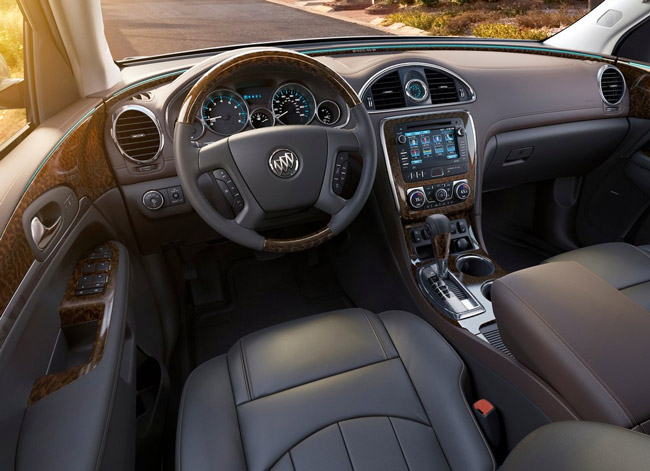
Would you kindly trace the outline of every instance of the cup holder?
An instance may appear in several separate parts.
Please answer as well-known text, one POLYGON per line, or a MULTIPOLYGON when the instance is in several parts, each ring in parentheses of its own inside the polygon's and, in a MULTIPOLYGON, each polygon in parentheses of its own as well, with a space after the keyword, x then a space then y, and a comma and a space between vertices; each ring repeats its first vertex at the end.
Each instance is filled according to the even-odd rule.
POLYGON ((486 277, 492 275, 495 271, 495 266, 490 260, 485 257, 477 255, 466 255, 459 257, 456 261, 456 267, 461 273, 475 277, 486 277))
POLYGON ((481 286, 481 292, 486 299, 491 302, 491 292, 492 286, 495 280, 490 280, 486 282, 481 286))

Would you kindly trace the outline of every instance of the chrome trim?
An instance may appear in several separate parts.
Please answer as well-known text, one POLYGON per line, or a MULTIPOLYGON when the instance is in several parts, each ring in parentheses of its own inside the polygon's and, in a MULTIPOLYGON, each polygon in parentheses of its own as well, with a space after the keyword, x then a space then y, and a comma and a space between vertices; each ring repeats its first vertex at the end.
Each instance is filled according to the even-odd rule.
POLYGON ((276 121, 282 125, 287 125, 279 119, 275 114, 273 103, 275 97, 279 90, 292 85, 296 85, 305 89, 309 94, 314 104, 314 111, 311 117, 302 125, 309 125, 314 119, 317 113, 317 103, 312 91, 305 85, 295 82, 288 82, 282 84, 278 86, 271 96, 270 101, 270 109, 273 113, 276 121))
POLYGON ((413 101, 418 102, 422 102, 429 98, 430 93, 428 84, 422 80, 418 78, 413 78, 415 79, 411 79, 405 84, 404 89, 405 94, 413 101), (409 89, 410 85, 415 82, 420 83, 423 87, 425 93, 423 97, 417 98, 413 96, 409 93, 409 89))
MULTIPOLYGON (((391 170, 390 159, 386 145, 386 138, 384 130, 386 122, 394 120, 415 117, 427 117, 427 119, 437 119, 434 115, 445 113, 458 113, 467 115, 467 123, 465 127, 468 147, 468 155, 469 161, 476 161, 477 155, 477 144, 476 133, 472 116, 470 112, 466 110, 446 110, 444 111, 434 111, 427 113, 419 113, 397 116, 393 116, 382 119, 379 124, 380 136, 384 157, 385 165, 394 199, 395 207, 398 214, 400 214, 399 198, 397 192, 393 175, 391 170)), ((475 182, 478 177, 478 162, 475 166, 475 182)))
POLYGON ((395 64, 381 70, 373 75, 362 87, 358 95, 363 103, 363 97, 367 91, 378 78, 396 69, 404 67, 425 67, 439 70, 452 76, 458 80, 468 88, 471 99, 464 101, 460 101, 441 104, 429 104, 407 107, 382 110, 368 110, 369 114, 392 112, 396 111, 418 109, 426 107, 442 107, 473 103, 476 99, 476 94, 473 88, 462 78, 454 72, 444 67, 438 65, 421 62, 407 62, 405 63, 395 64))
POLYGON ((610 64, 602 65, 597 74, 597 79, 600 97, 605 104, 611 106, 616 106, 620 104, 623 100, 627 92, 627 87, 624 75, 618 68, 610 64), (607 69, 612 69, 618 72, 621 77, 623 84, 623 92, 621 98, 617 102, 613 103, 606 100, 603 94, 602 87, 602 76, 607 69))
POLYGON ((231 136, 239 133, 245 130, 249 123, 250 115, 250 111, 247 103, 240 94, 233 90, 224 87, 224 88, 215 89, 208 93, 202 103, 201 107, 200 118, 203 122, 204 126, 214 134, 220 136, 231 136), (203 108, 205 104, 209 97, 213 95, 218 92, 225 92, 229 93, 233 95, 240 100, 245 109, 246 113, 246 118, 245 122, 241 128, 237 131, 230 134, 226 134, 220 133, 211 128, 205 121, 203 114, 203 108))
POLYGON ((448 280, 457 286, 474 306, 470 307, 457 300, 457 302, 463 304, 466 310, 461 311, 454 311, 443 305, 439 300, 435 293, 432 292, 428 284, 429 275, 431 271, 439 275, 439 269, 437 264, 433 263, 419 268, 417 272, 417 281, 421 290, 430 303, 441 311, 448 317, 457 321, 473 317, 485 313, 486 309, 473 293, 460 280, 453 272, 447 270, 447 275, 442 281, 446 286, 448 280))
MULTIPOLYGON (((316 117, 318 121, 322 124, 326 126, 334 126, 341 120, 342 116, 342 111, 339 105, 335 102, 331 100, 326 99, 317 104, 316 109, 316 117), (322 121, 318 115, 318 108, 325 103, 329 103, 333 104, 338 112, 338 116, 336 120, 335 120, 331 123, 326 123, 322 121)), ((351 113, 348 113, 348 122, 349 120, 349 114, 351 113)), ((346 123, 344 125, 348 123, 346 121, 346 123)))
POLYGON ((149 109, 140 105, 127 104, 119 108, 113 113, 112 117, 111 136, 116 146, 123 157, 136 164, 149 164, 154 162, 160 155, 164 147, 164 135, 159 121, 154 113, 149 109), (121 114, 129 110, 134 110, 139 111, 146 115, 154 122, 160 138, 160 144, 158 150, 152 158, 145 160, 138 160, 128 155, 123 149, 117 140, 116 131, 116 123, 121 114))

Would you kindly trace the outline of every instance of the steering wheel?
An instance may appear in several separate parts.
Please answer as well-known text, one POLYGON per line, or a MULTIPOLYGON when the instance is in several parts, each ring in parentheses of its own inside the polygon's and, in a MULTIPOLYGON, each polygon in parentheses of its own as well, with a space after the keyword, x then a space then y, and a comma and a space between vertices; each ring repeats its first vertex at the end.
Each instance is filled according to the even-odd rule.
POLYGON ((239 54, 220 62, 203 75, 188 93, 183 103, 174 132, 174 155, 176 167, 185 195, 195 210, 212 228, 225 237, 244 246, 257 250, 273 252, 294 252, 317 246, 342 232, 360 212, 370 193, 375 176, 377 163, 376 143, 370 118, 356 93, 346 81, 330 68, 310 57, 299 53, 281 49, 259 49, 239 54), (247 67, 264 67, 265 65, 289 67, 303 74, 324 80, 336 91, 349 107, 353 129, 343 129, 314 126, 283 125, 249 131, 222 139, 199 149, 192 145, 193 122, 206 96, 227 77, 247 67), (327 225, 316 232, 300 237, 289 239, 265 238, 256 231, 267 216, 314 207, 332 216, 327 225), (209 172, 217 172, 230 178, 243 199, 243 208, 234 219, 225 218, 212 206, 199 188, 198 177, 209 172), (347 200, 337 195, 332 189, 334 173, 337 167, 337 157, 344 152, 353 152, 362 158, 361 178, 353 196, 347 200))

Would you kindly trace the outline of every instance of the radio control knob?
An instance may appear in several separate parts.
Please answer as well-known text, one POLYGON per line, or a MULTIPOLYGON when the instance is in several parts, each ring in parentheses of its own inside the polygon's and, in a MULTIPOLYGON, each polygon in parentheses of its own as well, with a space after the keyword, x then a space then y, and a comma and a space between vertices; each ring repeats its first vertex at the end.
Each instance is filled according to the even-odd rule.
POLYGON ((407 141, 406 135, 400 134, 397 138, 398 143, 403 144, 405 144, 407 141))
POLYGON ((457 135, 461 137, 464 136, 465 133, 463 128, 461 127, 460 126, 457 130, 457 135))
POLYGON ((459 182, 461 183, 457 183, 454 187, 454 194, 458 200, 466 200, 469 196, 471 192, 471 190, 469 184, 465 182, 459 182))
POLYGON ((418 190, 412 190, 408 195, 408 202, 410 206, 414 209, 420 209, 425 205, 426 201, 426 196, 422 190, 416 189, 418 190))
POLYGON ((449 195, 448 194, 446 190, 442 188, 439 188, 434 194, 436 201, 441 202, 447 200, 449 195))

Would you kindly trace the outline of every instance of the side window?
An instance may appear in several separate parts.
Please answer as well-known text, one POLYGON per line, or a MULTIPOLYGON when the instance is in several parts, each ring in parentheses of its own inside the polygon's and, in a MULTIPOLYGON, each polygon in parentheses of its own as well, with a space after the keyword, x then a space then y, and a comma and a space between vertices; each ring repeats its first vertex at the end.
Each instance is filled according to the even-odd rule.
POLYGON ((24 19, 16 0, 0 0, 0 149, 23 129, 27 124, 25 104, 24 67, 24 19))

